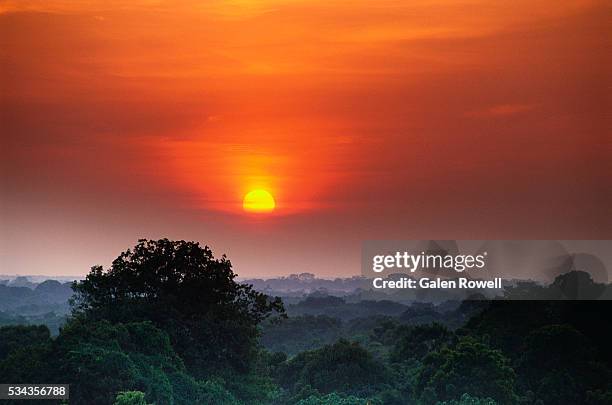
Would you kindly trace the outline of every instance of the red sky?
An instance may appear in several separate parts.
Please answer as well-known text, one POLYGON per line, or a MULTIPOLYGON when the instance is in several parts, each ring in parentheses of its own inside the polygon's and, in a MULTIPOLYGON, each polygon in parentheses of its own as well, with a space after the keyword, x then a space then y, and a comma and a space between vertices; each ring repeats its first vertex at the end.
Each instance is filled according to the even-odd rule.
POLYGON ((132 1, 0 0, 0 222, 0 274, 83 275, 94 264, 106 264, 141 237, 198 240, 231 259, 241 277, 310 271, 326 277, 358 274, 361 242, 370 239, 612 239, 612 160, 610 8, 604 1, 491 1, 394 0, 132 1), (241 208, 242 196, 252 188, 265 188, 275 196, 278 209, 272 214, 245 214, 241 208))

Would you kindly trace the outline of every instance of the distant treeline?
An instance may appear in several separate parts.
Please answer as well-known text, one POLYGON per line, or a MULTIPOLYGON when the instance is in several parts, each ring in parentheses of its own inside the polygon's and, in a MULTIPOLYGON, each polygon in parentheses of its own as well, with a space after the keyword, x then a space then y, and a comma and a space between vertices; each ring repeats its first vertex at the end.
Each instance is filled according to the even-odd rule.
POLYGON ((55 334, 59 333, 59 328, 65 321, 70 309, 68 301, 73 293, 70 283, 64 283, 54 280, 49 280, 39 283, 33 283, 23 278, 17 283, 13 283, 9 286, 0 284, 0 325, 29 324, 35 325, 44 324, 55 334), (26 284, 28 286, 16 286, 26 284))

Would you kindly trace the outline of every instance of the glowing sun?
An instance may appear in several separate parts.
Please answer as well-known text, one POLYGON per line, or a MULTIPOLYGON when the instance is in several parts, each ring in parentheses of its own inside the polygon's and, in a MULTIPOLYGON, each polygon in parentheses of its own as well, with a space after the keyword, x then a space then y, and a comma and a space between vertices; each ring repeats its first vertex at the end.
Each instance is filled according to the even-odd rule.
POLYGON ((243 209, 248 212, 259 213, 268 213, 274 210, 276 205, 275 201, 273 197, 268 191, 261 189, 257 189, 249 192, 244 196, 243 203, 243 209))

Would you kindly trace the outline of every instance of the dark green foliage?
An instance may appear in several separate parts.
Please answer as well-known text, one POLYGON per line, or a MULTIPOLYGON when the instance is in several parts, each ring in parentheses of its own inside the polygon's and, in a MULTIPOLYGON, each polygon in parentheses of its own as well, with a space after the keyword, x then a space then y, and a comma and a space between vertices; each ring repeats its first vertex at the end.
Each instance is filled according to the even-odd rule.
POLYGON ((460 398, 462 394, 467 393, 473 396, 494 399, 501 405, 509 405, 518 402, 515 390, 515 373, 509 364, 509 360, 500 352, 473 338, 468 337, 461 339, 454 347, 445 347, 438 351, 431 352, 423 360, 423 366, 419 376, 415 390, 423 404, 434 404, 438 401, 444 401, 460 398))
POLYGON ((559 323, 559 311, 545 301, 535 303, 530 301, 493 301, 486 310, 478 314, 469 320, 461 332, 475 336, 487 337, 491 345, 514 357, 518 355, 523 344, 525 336, 532 330, 547 324, 559 323))
POLYGON ((27 326, 19 325, 17 326, 6 326, 0 328, 0 360, 4 359, 11 353, 21 348, 47 344, 50 342, 50 333, 48 328, 44 326, 27 326))
POLYGON ((114 405, 148 405, 145 399, 145 394, 139 391, 126 391, 118 393, 115 401, 114 405))
POLYGON ((419 325, 411 327, 402 327, 395 331, 395 339, 396 343, 391 354, 391 361, 397 362, 412 359, 420 360, 426 355, 434 350, 438 350, 447 344, 451 342, 454 336, 445 326, 436 323, 426 325, 419 325))
POLYGON ((612 389, 604 390, 599 389, 594 391, 587 391, 586 405, 612 405, 612 389))
POLYGON ((336 343, 317 350, 301 353, 289 361, 280 371, 279 380, 282 386, 292 391, 296 391, 300 387, 309 386, 321 393, 326 394, 336 391, 358 395, 363 394, 369 395, 375 392, 386 383, 389 376, 388 371, 382 363, 374 359, 371 354, 358 344, 349 342, 345 340, 341 340, 336 343))
POLYGON ((497 402, 490 398, 485 398, 485 399, 473 397, 468 394, 463 394, 460 399, 456 400, 447 401, 439 402, 435 405, 497 405, 497 402))
POLYGON ((291 305, 287 308, 288 314, 292 316, 311 315, 325 315, 346 321, 351 319, 363 317, 387 315, 392 316, 398 316, 408 308, 408 306, 392 301, 386 300, 377 301, 367 300, 361 300, 357 302, 349 302, 344 298, 317 293, 308 296, 297 304, 291 305))
POLYGON ((53 355, 61 359, 56 373, 61 382, 71 384, 71 400, 78 404, 110 404, 115 397, 115 393, 126 390, 144 392, 147 401, 157 405, 224 404, 238 404, 237 400, 220 383, 213 381, 196 381, 186 370, 181 359, 174 351, 167 334, 148 322, 113 324, 107 321, 91 321, 74 318, 62 331, 55 344, 53 355))
POLYGON ((210 249, 191 242, 162 240, 157 241, 141 240, 133 249, 122 253, 106 272, 100 266, 92 268, 85 280, 74 285, 75 295, 74 299, 75 313, 81 313, 91 319, 107 319, 113 322, 128 322, 149 320, 168 333, 175 349, 193 374, 200 377, 232 370, 239 372, 247 371, 254 358, 258 335, 257 324, 274 312, 283 313, 282 302, 255 291, 250 286, 237 283, 230 261, 225 258, 215 259, 210 249))
POLYGON ((533 392, 535 397, 541 400, 543 404, 568 404, 585 403, 588 391, 604 385, 612 379, 612 373, 600 360, 593 345, 588 338, 571 326, 567 325, 548 325, 531 332, 525 339, 525 345, 518 363, 518 369, 523 387, 533 392))
POLYGON ((585 403, 589 401, 589 396, 610 389, 611 347, 609 343, 612 337, 612 322, 608 316, 603 316, 612 310, 612 301, 496 301, 489 304, 489 308, 472 318, 461 332, 486 338, 492 346, 501 349, 512 361, 518 376, 518 387, 529 403, 550 404, 564 404, 585 403))
POLYGON ((429 323, 439 321, 442 317, 440 313, 436 311, 433 304, 415 304, 410 307, 403 312, 399 318, 401 322, 410 324, 429 323))
POLYGON ((46 326, 6 326, 0 328, 0 381, 4 383, 20 383, 45 382, 45 377, 50 370, 49 363, 52 342, 49 330, 46 326))
POLYGON ((352 395, 346 396, 336 393, 324 395, 312 395, 307 398, 299 400, 295 405, 383 405, 384 403, 378 400, 369 400, 366 398, 359 398, 352 395))
POLYGON ((239 401, 229 392, 225 389, 221 383, 214 381, 207 381, 201 384, 200 392, 198 398, 198 404, 232 405, 240 405, 239 401))
POLYGON ((290 317, 277 322, 269 322, 264 325, 261 343, 269 350, 277 352, 281 351, 290 355, 294 355, 302 351, 315 349, 324 345, 332 343, 342 337, 344 332, 342 323, 339 319, 321 315, 318 316, 306 315, 304 316, 290 317))
POLYGON ((67 321, 67 315, 63 314, 59 315, 54 312, 48 312, 33 314, 26 314, 22 313, 18 314, 13 314, 2 312, 0 312, 0 326, 19 325, 44 325, 48 327, 52 335, 56 336, 59 332, 60 327, 67 321))
MULTIPOLYGON (((176 403, 170 378, 174 374, 181 374, 185 372, 182 361, 174 352, 167 335, 149 322, 118 324, 112 324, 107 321, 86 321, 77 318, 65 326, 56 342, 55 355, 62 359, 59 370, 64 382, 71 383, 71 398, 76 401, 86 401, 91 404, 106 404, 111 403, 115 393, 124 390, 139 390, 146 393, 148 399, 160 405, 176 403)), ((196 385, 194 380, 191 385, 196 385)))

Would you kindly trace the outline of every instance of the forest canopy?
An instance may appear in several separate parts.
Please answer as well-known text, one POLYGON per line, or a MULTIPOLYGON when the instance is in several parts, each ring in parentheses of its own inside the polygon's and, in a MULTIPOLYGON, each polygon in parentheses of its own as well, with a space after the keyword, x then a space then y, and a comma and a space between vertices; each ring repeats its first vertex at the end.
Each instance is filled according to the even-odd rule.
MULTIPOLYGON (((120 254, 107 269, 95 265, 84 280, 73 283, 72 312, 55 337, 45 325, 12 325, 0 327, 0 381, 15 383, 47 383, 70 384, 70 404, 117 405, 186 405, 190 404, 250 405, 596 405, 612 403, 612 353, 609 345, 612 329, 607 312, 611 309, 608 301, 482 301, 444 302, 439 304, 368 299, 356 292, 334 297, 320 291, 300 297, 272 297, 238 281, 230 261, 225 257, 215 258, 210 248, 191 241, 140 240, 136 246, 120 254)), ((583 273, 560 276, 550 288, 552 292, 575 277, 585 281, 589 289, 601 289, 583 273)), ((541 293, 543 287, 524 284, 508 293, 529 294, 530 287, 541 293)), ((63 292, 61 285, 47 284, 43 289, 63 292)))

